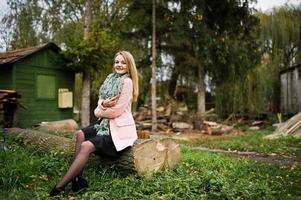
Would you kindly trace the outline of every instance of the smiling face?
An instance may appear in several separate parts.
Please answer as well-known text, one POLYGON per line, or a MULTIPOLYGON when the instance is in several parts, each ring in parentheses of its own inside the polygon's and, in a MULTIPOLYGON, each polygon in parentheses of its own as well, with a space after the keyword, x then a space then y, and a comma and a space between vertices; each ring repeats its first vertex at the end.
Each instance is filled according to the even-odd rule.
POLYGON ((115 58, 114 65, 114 69, 117 74, 123 74, 128 72, 128 68, 125 60, 123 56, 121 55, 117 55, 115 58))

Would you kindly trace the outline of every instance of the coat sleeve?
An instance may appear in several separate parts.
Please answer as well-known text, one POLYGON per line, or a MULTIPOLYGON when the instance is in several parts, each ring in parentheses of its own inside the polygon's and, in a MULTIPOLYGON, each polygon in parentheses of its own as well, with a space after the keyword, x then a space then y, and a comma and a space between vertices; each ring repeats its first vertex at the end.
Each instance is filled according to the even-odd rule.
POLYGON ((132 80, 130 78, 126 78, 124 81, 123 87, 119 98, 115 106, 111 107, 105 108, 102 106, 101 105, 102 100, 101 99, 98 101, 98 105, 94 111, 94 115, 98 118, 103 118, 101 117, 108 118, 115 118, 122 114, 125 110, 128 105, 131 101, 132 100, 133 86, 132 80))

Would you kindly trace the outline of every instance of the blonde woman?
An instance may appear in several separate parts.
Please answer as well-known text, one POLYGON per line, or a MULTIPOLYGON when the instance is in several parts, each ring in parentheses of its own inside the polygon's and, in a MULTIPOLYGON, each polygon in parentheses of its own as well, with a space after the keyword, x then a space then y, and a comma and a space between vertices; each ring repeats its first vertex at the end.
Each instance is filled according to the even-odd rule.
POLYGON ((137 100, 138 94, 138 77, 135 62, 133 56, 128 51, 121 51, 116 53, 114 58, 113 73, 109 74, 99 90, 99 96, 98 105, 94 111, 94 115, 98 118, 97 122, 78 131, 77 134, 75 149, 75 159, 66 173, 56 186, 52 190, 49 194, 51 196, 57 196, 63 193, 66 185, 70 182, 72 182, 72 191, 77 192, 89 186, 88 183, 81 175, 91 153, 98 154, 115 158, 119 156, 121 151, 130 146, 132 146, 137 138, 136 126, 131 111, 131 106, 132 102, 137 100))

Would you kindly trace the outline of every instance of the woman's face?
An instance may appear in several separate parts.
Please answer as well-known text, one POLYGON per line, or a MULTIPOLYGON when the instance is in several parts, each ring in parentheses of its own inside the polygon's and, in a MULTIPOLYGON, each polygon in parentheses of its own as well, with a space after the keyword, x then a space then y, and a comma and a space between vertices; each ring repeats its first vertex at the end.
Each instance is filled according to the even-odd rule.
POLYGON ((117 55, 119 56, 116 56, 114 64, 114 69, 117 74, 123 74, 128 72, 128 68, 126 64, 126 62, 123 56, 121 55, 117 55))

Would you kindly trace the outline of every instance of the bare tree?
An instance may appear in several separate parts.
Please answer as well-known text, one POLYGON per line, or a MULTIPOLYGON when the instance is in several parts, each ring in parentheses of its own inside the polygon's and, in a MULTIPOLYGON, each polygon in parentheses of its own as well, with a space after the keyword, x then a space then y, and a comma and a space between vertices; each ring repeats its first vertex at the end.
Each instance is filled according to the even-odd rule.
POLYGON ((156 52, 157 54, 156 49, 156 0, 153 0, 152 7, 152 76, 151 89, 151 93, 152 111, 152 131, 155 131, 157 128, 157 123, 156 104, 156 52))
MULTIPOLYGON (((82 126, 88 126, 90 123, 90 98, 91 74, 91 68, 87 66, 88 67, 85 67, 82 73, 83 73, 82 80, 83 80, 82 85, 82 93, 81 112, 81 122, 82 126)), ((89 0, 87 0, 85 4, 85 12, 84 31, 84 40, 86 40, 88 39, 91 28, 91 1, 89 0)))

